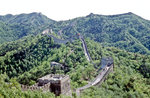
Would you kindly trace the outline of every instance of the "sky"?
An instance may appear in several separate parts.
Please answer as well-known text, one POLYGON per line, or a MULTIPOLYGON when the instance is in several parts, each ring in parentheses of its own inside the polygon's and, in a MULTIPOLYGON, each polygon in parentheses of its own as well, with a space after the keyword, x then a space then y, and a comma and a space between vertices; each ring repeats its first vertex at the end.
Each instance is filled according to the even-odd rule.
POLYGON ((85 16, 91 13, 105 15, 109 15, 120 14, 130 12, 132 12, 146 19, 150 20, 150 0, 0 0, 0 15, 13 14, 13 15, 17 14, 26 13, 36 12, 40 12, 45 15, 51 19, 59 21, 60 20, 66 20, 71 19, 77 17, 85 16))

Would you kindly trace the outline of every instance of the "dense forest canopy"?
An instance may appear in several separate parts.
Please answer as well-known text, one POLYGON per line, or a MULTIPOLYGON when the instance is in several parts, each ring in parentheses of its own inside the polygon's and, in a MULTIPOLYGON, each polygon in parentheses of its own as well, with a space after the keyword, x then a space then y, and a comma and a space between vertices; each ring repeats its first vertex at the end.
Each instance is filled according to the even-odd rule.
MULTIPOLYGON (((130 98, 128 97, 146 98, 150 97, 150 58, 149 53, 150 45, 149 41, 150 31, 150 21, 142 19, 142 18, 132 13, 128 13, 124 14, 108 16, 91 14, 85 17, 81 17, 70 20, 64 21, 56 21, 49 19, 45 16, 40 13, 30 13, 32 14, 10 15, 0 16, 0 75, 1 73, 0 82, 0 97, 18 97, 55 98, 54 94, 50 93, 51 92, 43 93, 40 91, 21 91, 20 84, 28 85, 32 85, 36 83, 38 78, 48 74, 66 74, 70 76, 71 82, 71 89, 73 90, 79 87, 81 87, 87 84, 95 78, 98 74, 95 65, 99 68, 100 66, 102 56, 103 57, 112 57, 114 61, 114 72, 109 75, 105 81, 101 86, 95 86, 86 90, 81 93, 81 98, 107 98, 111 97, 118 98, 130 98), (63 39, 72 38, 77 38, 73 41, 65 44, 60 44, 56 43, 52 38, 46 35, 40 33, 47 28, 52 29, 52 32, 48 32, 59 38, 63 39), (79 33, 84 36, 87 45, 88 51, 93 61, 94 65, 86 59, 82 46, 82 42, 76 37, 79 33), (62 64, 63 68, 58 66, 54 67, 51 66, 50 62, 56 62, 62 64)), ((73 92, 73 97, 77 97, 76 96, 73 92)), ((68 97, 63 95, 62 95, 62 97, 68 97)))

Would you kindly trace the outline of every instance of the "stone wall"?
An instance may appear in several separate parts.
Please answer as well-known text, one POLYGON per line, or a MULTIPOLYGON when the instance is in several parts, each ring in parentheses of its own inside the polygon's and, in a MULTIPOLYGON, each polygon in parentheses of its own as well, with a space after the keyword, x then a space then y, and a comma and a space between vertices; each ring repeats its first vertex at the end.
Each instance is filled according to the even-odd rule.
POLYGON ((79 96, 80 96, 80 93, 84 90, 91 87, 91 86, 100 85, 101 85, 106 78, 110 72, 113 72, 113 68, 114 66, 112 63, 110 66, 103 69, 97 76, 94 80, 95 81, 93 81, 82 87, 76 89, 76 95, 79 96))
POLYGON ((113 68, 114 66, 113 63, 105 74, 102 79, 97 85, 99 85, 100 86, 109 74, 109 73, 113 72, 113 68))

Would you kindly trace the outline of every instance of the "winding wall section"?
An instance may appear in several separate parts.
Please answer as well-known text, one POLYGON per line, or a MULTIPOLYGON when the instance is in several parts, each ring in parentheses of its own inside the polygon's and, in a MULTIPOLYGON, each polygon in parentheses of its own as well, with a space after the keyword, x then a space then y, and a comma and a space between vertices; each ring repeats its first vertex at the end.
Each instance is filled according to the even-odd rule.
POLYGON ((88 61, 91 61, 92 60, 90 56, 88 51, 87 46, 83 37, 81 36, 79 36, 80 40, 81 40, 84 51, 84 53, 88 61))
MULTIPOLYGON (((102 83, 109 73, 113 71, 113 59, 102 59, 101 66, 101 68, 97 71, 99 72, 96 78, 92 81, 86 85, 82 87, 76 89, 76 95, 79 96, 80 96, 80 92, 86 89, 91 87, 92 86, 96 86, 94 85, 101 84, 102 83)), ((85 55, 88 61, 93 62, 91 63, 95 65, 92 60, 88 51, 86 43, 83 37, 83 36, 80 35, 79 38, 81 40, 84 52, 85 55)), ((67 40, 65 40, 59 39, 52 35, 48 35, 48 36, 53 38, 54 40, 54 42, 59 43, 67 44, 65 43, 70 42, 71 39, 67 40)))

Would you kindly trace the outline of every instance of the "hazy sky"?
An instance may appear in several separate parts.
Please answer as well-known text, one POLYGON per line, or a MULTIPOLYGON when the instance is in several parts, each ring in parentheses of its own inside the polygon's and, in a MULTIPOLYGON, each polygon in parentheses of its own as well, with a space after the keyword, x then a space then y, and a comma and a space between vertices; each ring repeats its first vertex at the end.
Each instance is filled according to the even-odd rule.
POLYGON ((128 12, 132 12, 143 17, 143 18, 148 19, 150 20, 150 0, 0 0, 0 15, 11 14, 29 13, 34 12, 40 12, 52 19, 57 20, 63 20, 70 19, 81 16, 85 16, 91 13, 98 14, 108 15, 119 14, 128 12))

